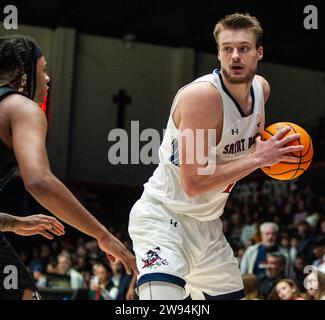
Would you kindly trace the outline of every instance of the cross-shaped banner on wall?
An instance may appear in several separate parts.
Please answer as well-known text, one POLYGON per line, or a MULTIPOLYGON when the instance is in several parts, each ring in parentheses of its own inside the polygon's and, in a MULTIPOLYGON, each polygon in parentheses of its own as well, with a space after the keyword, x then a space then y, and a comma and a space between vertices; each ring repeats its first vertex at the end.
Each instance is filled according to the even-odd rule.
POLYGON ((118 108, 117 113, 117 128, 124 128, 125 122, 124 124, 125 118, 125 107, 130 104, 132 103, 132 101, 131 96, 128 96, 125 89, 120 89, 117 94, 114 95, 112 99, 112 102, 117 105, 118 108))

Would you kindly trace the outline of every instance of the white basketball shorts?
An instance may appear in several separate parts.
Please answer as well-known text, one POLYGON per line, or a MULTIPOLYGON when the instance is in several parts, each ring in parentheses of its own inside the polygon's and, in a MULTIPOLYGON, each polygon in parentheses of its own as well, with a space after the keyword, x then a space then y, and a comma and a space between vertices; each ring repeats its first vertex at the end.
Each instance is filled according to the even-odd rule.
POLYGON ((231 249, 222 232, 222 223, 220 219, 209 221, 202 221, 183 215, 175 214, 168 209, 160 202, 143 193, 141 198, 136 202, 131 211, 129 225, 129 233, 133 242, 133 247, 137 260, 137 265, 140 272, 137 283, 137 288, 145 283, 153 281, 162 281, 176 284, 184 288, 184 298, 199 300, 207 299, 224 300, 241 299, 245 296, 238 262, 235 258, 231 249))

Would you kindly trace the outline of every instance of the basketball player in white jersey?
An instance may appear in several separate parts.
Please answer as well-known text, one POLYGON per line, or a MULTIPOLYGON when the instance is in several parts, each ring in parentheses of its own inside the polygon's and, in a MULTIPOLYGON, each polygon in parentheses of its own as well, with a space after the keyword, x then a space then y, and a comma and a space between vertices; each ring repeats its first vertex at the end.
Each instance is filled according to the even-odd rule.
POLYGON ((255 75, 258 62, 264 56, 261 42, 263 30, 255 17, 237 13, 226 17, 217 23, 214 33, 218 48, 218 58, 221 64, 221 69, 200 78, 179 90, 173 103, 164 138, 159 150, 159 166, 144 187, 144 192, 131 211, 129 229, 137 259, 137 263, 140 274, 136 283, 140 299, 213 299, 217 300, 234 299, 241 299, 245 296, 238 263, 222 232, 221 215, 230 192, 235 182, 259 168, 275 164, 282 160, 296 162, 287 152, 302 150, 303 146, 284 146, 289 142, 300 137, 296 134, 284 137, 291 128, 285 128, 267 141, 261 141, 259 134, 264 130, 264 105, 269 98, 270 88, 266 80, 260 76, 255 75), (191 145, 183 133, 189 130, 195 132, 203 128, 204 136, 191 145), (188 162, 188 155, 195 155, 200 148, 209 159, 203 165, 196 155, 193 162, 188 162), (215 135, 216 143, 210 147, 208 141, 211 130, 215 135), (210 165, 214 165, 208 174, 202 174, 202 169, 208 169, 210 165))

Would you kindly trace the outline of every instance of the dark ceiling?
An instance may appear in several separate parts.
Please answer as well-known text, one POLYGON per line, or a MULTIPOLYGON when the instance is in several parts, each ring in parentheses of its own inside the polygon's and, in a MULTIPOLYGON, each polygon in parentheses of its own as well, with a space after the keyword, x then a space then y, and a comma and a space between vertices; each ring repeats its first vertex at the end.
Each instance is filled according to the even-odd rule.
POLYGON ((301 0, 270 0, 266 1, 246 0, 204 0, 200 1, 166 0, 147 0, 69 1, 65 0, 47 1, 24 1, 10 1, 2 2, 3 8, 6 3, 17 5, 19 16, 19 23, 52 27, 62 26, 75 28, 80 32, 102 35, 120 38, 128 34, 134 34, 137 41, 174 46, 182 46, 195 48, 201 51, 214 52, 215 46, 212 31, 216 22, 226 14, 236 12, 248 12, 259 19, 264 29, 264 41, 265 55, 264 60, 277 63, 297 66, 325 71, 324 55, 325 51, 325 11, 322 1, 316 0, 305 1, 301 0), (306 16, 303 12, 305 5, 315 5, 318 10, 318 30, 305 30, 302 22, 306 16))

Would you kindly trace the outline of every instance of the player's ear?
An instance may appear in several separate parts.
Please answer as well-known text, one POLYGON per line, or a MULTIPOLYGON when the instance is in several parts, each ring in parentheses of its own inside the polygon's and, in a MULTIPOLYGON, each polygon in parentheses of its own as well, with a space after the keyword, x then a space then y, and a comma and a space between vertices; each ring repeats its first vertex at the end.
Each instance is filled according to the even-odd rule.
POLYGON ((217 57, 220 63, 220 49, 218 43, 217 45, 217 57))
POLYGON ((259 61, 262 60, 264 52, 264 50, 262 46, 260 46, 257 50, 258 59, 259 61))

